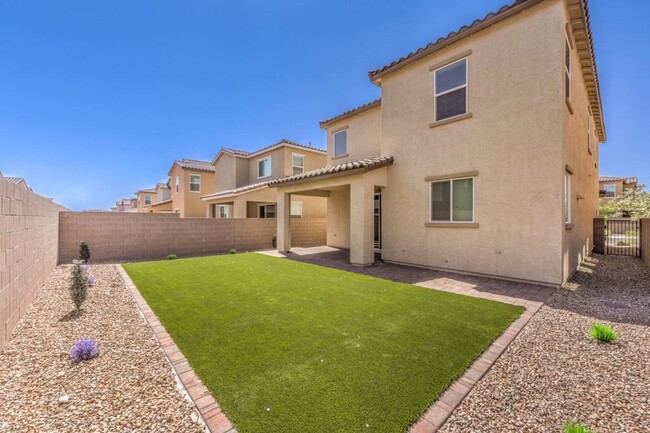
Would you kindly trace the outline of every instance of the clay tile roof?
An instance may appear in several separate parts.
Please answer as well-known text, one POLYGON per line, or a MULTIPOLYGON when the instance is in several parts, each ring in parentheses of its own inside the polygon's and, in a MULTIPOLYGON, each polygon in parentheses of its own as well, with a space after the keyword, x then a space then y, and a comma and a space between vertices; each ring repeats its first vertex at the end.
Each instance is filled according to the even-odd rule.
POLYGON ((22 183, 24 183, 25 187, 30 190, 32 189, 30 188, 29 188, 24 178, 18 177, 8 177, 2 176, 2 178, 10 183, 17 185, 19 185, 22 183))
POLYGON ((136 194, 141 193, 155 193, 155 187, 150 187, 152 188, 147 188, 137 191, 136 194))
POLYGON ((214 172, 215 168, 210 162, 206 161, 195 160, 186 158, 182 158, 184 159, 174 161, 176 165, 177 164, 183 168, 202 171, 209 171, 214 172))
POLYGON ((169 203, 173 202, 172 201, 172 199, 169 199, 165 200, 154 203, 153 204, 144 206, 145 207, 152 207, 161 205, 169 203))
POLYGON ((214 164, 219 156, 223 153, 229 154, 233 156, 247 158, 261 153, 277 146, 284 145, 288 145, 296 147, 303 148, 308 150, 325 154, 327 150, 325 150, 308 145, 301 144, 287 139, 282 139, 278 142, 251 152, 236 149, 228 148, 222 148, 215 157, 212 162, 214 164))
POLYGON ((201 197, 202 200, 206 200, 228 196, 233 195, 241 194, 241 193, 249 191, 267 187, 270 182, 266 181, 247 185, 233 189, 218 192, 201 197))
POLYGON ((605 176, 600 176, 599 178, 599 182, 610 182, 621 181, 625 184, 634 184, 638 183, 638 178, 636 177, 627 177, 605 176))
POLYGON ((624 180, 624 184, 634 184, 638 183, 638 178, 636 177, 629 177, 624 180))
POLYGON ((244 157, 249 155, 250 153, 251 152, 235 149, 222 147, 221 151, 232 155, 235 156, 240 156, 244 157))
POLYGON ((156 188, 169 189, 170 187, 168 183, 167 183, 162 182, 157 184, 156 188))
POLYGON ((377 99, 357 107, 335 116, 325 120, 319 122, 321 128, 325 127, 334 122, 342 120, 351 116, 368 110, 381 105, 381 98, 377 99))
POLYGON ((289 183, 338 173, 344 173, 350 171, 369 171, 384 166, 392 164, 394 159, 392 156, 377 156, 350 162, 328 166, 313 170, 300 174, 274 180, 269 182, 269 186, 275 186, 281 184, 289 183))

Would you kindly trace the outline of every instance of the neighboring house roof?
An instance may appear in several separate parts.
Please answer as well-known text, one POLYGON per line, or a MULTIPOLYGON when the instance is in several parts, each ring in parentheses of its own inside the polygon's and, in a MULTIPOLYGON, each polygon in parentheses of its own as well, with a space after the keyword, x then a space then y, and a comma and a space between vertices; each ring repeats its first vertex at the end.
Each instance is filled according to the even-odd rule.
POLYGON ((208 161, 195 160, 187 158, 184 158, 180 160, 175 160, 170 169, 169 174, 170 176, 174 166, 177 165, 182 168, 200 171, 214 172, 215 170, 214 166, 208 161))
POLYGON ((32 189, 28 186, 26 181, 24 178, 20 177, 15 177, 3 176, 0 172, 0 177, 9 182, 15 185, 19 185, 23 184, 26 189, 30 191, 32 191, 32 189))
POLYGON ((219 157, 223 154, 228 154, 237 157, 246 158, 250 158, 265 152, 284 146, 288 146, 326 154, 326 150, 314 147, 310 145, 304 145, 287 139, 283 139, 278 142, 252 152, 229 148, 221 148, 217 155, 213 158, 212 163, 214 165, 219 157))
MULTIPOLYGON (((595 124, 597 128, 600 140, 604 142, 606 138, 602 109, 600 90, 588 9, 587 0, 568 0, 568 10, 571 18, 570 23, 576 43, 581 66, 590 101, 595 124)), ((509 17, 526 10, 545 0, 517 0, 513 3, 502 7, 498 11, 489 13, 482 18, 474 20, 470 25, 466 25, 431 43, 412 52, 385 66, 369 72, 370 81, 380 86, 381 78, 397 70, 480 31, 485 29, 509 17)))
POLYGON ((137 191, 136 194, 145 193, 155 193, 155 187, 150 187, 152 188, 148 188, 137 191))
POLYGON ((170 187, 168 183, 166 183, 160 182, 162 183, 158 183, 155 189, 161 188, 162 189, 169 189, 170 187))
POLYGON ((152 207, 159 206, 165 204, 171 203, 172 201, 172 199, 168 199, 166 200, 161 201, 148 205, 143 206, 146 207, 152 207))
POLYGON ((599 182, 612 182, 621 181, 625 184, 634 184, 638 183, 638 178, 636 177, 624 177, 604 176, 600 176, 599 178, 599 182))
POLYGON ((320 121, 320 127, 323 128, 335 122, 342 120, 371 109, 377 107, 381 106, 381 98, 372 101, 330 118, 322 121, 320 121))
POLYGON ((299 174, 283 178, 270 181, 268 185, 272 187, 277 185, 296 182, 319 177, 329 175, 336 175, 340 173, 345 175, 360 172, 364 172, 392 164, 394 160, 393 156, 377 156, 354 161, 320 168, 299 174))
POLYGON ((253 184, 246 185, 238 188, 222 191, 201 197, 201 199, 205 201, 217 198, 221 198, 229 196, 235 196, 247 192, 267 187, 270 181, 266 181, 253 184))

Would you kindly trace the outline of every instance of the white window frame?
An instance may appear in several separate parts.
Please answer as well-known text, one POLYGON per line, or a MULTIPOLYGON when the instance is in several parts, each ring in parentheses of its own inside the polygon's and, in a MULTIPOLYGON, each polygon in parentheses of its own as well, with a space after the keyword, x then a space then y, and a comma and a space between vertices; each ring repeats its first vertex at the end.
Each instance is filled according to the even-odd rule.
POLYGON ((571 44, 567 35, 565 35, 565 56, 564 60, 565 76, 565 98, 569 101, 571 101, 572 91, 571 92, 572 82, 571 72, 572 66, 572 51, 571 44), (567 52, 568 54, 568 66, 567 63, 567 52), (568 78, 568 87, 566 82, 568 78))
POLYGON ((153 204, 152 203, 152 196, 150 195, 145 195, 144 198, 144 204, 145 206, 153 204), (149 202, 147 204, 147 198, 149 202))
POLYGON ((605 191, 605 198, 616 198, 616 184, 606 184, 604 185, 605 191), (613 194, 612 196, 608 196, 607 193, 607 187, 613 187, 613 194))
POLYGON ((434 122, 442 122, 462 116, 467 115, 469 112, 469 57, 464 57, 437 68, 433 71, 434 91, 434 122), (466 88, 465 99, 465 112, 454 116, 441 119, 437 119, 437 98, 444 95, 463 88, 466 88), (436 87, 436 75, 438 71, 460 62, 464 60, 466 62, 465 77, 465 84, 442 92, 438 94, 436 87))
POLYGON ((272 155, 270 155, 263 158, 259 158, 257 161, 257 166, 258 176, 257 178, 259 179, 271 177, 273 171, 272 166, 272 155), (265 160, 269 160, 269 173, 265 175, 262 176, 260 172, 260 162, 265 160))
POLYGON ((332 153, 333 157, 337 158, 340 157, 344 157, 348 155, 348 128, 346 128, 332 133, 332 153), (340 154, 336 154, 336 136, 341 133, 345 133, 345 152, 340 154))
POLYGON ((220 219, 225 219, 232 218, 232 214, 231 211, 232 205, 224 204, 217 204, 216 214, 215 216, 220 219), (226 210, 225 215, 226 213, 226 216, 222 216, 222 210, 226 210))
POLYGON ((591 156, 593 154, 591 136, 591 114, 587 113, 587 142, 588 152, 591 156))
POLYGON ((179 193, 180 185, 180 176, 178 175, 176 175, 175 180, 175 189, 176 193, 179 193))
POLYGON ((292 201, 291 204, 291 206, 290 217, 295 218, 302 218, 303 216, 303 202, 296 201, 292 201), (300 212, 295 214, 293 213, 293 209, 294 205, 297 206, 299 206, 300 210, 300 212))
POLYGON ((572 192, 571 184, 571 180, 572 174, 565 170, 565 183, 564 187, 565 191, 565 224, 571 224, 572 218, 572 209, 571 190, 572 192))
POLYGON ((305 155, 303 154, 292 152, 291 155, 291 159, 292 165, 291 163, 292 169, 292 175, 296 174, 300 174, 304 173, 305 159, 305 155), (300 157, 302 160, 302 166, 296 166, 294 163, 294 157, 300 157), (294 168, 298 168, 301 170, 300 173, 294 173, 294 168))
POLYGON ((476 175, 456 178, 442 179, 428 182, 429 186, 429 223, 442 223, 465 224, 471 224, 476 222, 475 207, 476 175), (465 179, 472 179, 472 221, 453 221, 453 181, 467 180, 465 179), (450 220, 433 220, 432 189, 432 184, 437 183, 444 183, 449 181, 450 185, 450 220))
POLYGON ((202 177, 200 174, 195 174, 191 173, 193 174, 188 174, 188 180, 189 184, 188 188, 189 192, 198 193, 202 192, 201 191, 202 177), (198 184, 199 188, 198 190, 192 190, 192 185, 197 183, 196 182, 192 183, 192 176, 195 176, 199 178, 198 184))

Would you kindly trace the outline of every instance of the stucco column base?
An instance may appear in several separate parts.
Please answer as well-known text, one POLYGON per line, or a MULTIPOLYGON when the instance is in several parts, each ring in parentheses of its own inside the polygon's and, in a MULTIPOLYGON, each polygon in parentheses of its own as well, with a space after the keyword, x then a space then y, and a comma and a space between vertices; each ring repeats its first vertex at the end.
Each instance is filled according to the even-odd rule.
POLYGON ((374 184, 369 176, 361 176, 353 181, 350 186, 350 263, 355 266, 363 267, 372 266, 374 262, 374 184))
POLYGON ((234 200, 233 205, 233 218, 247 218, 247 202, 244 200, 234 200))
POLYGON ((277 215, 277 250, 281 253, 286 253, 290 251, 291 247, 291 238, 290 223, 291 219, 290 215, 291 209, 291 194, 280 192, 278 192, 276 209, 277 215))

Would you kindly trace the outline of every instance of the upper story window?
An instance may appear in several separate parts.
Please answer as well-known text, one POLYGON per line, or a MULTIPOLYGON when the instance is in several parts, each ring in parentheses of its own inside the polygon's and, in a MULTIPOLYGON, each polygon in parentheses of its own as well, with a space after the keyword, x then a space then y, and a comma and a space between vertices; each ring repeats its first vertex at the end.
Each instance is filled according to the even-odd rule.
POLYGON ((293 175, 300 174, 304 172, 304 166, 305 156, 300 154, 292 153, 292 173, 293 175))
POLYGON ((571 96, 571 46, 567 37, 565 40, 565 95, 566 99, 570 100, 571 96))
POLYGON ((615 198, 616 196, 616 185, 614 184, 609 184, 605 185, 605 197, 610 198, 615 198))
POLYGON ((272 170, 272 161, 270 156, 265 158, 258 160, 258 178, 268 177, 271 176, 272 170))
POLYGON ((334 151, 333 156, 338 157, 347 155, 347 130, 343 130, 333 134, 334 140, 334 151))
POLYGON ((150 195, 145 195, 144 200, 144 204, 147 205, 151 205, 152 201, 152 199, 150 195))
POLYGON ((175 190, 177 194, 179 192, 180 178, 178 175, 175 178, 175 190))
POLYGON ((462 178, 431 182, 430 201, 431 201, 430 218, 430 222, 474 222, 474 177, 462 178))
POLYGON ((591 123, 591 116, 589 113, 587 116, 587 144, 588 152, 591 156, 593 154, 592 145, 591 134, 592 130, 591 123))
POLYGON ((468 76, 468 59, 464 58, 438 69, 434 70, 435 116, 435 121, 439 121, 465 114, 468 112, 467 94, 468 76))
POLYGON ((565 205, 564 203, 565 223, 570 224, 572 219, 571 198, 571 173, 565 171, 565 205))
POLYGON ((201 177, 200 175, 196 175, 190 174, 189 177, 189 190, 192 192, 200 192, 201 190, 201 177))

